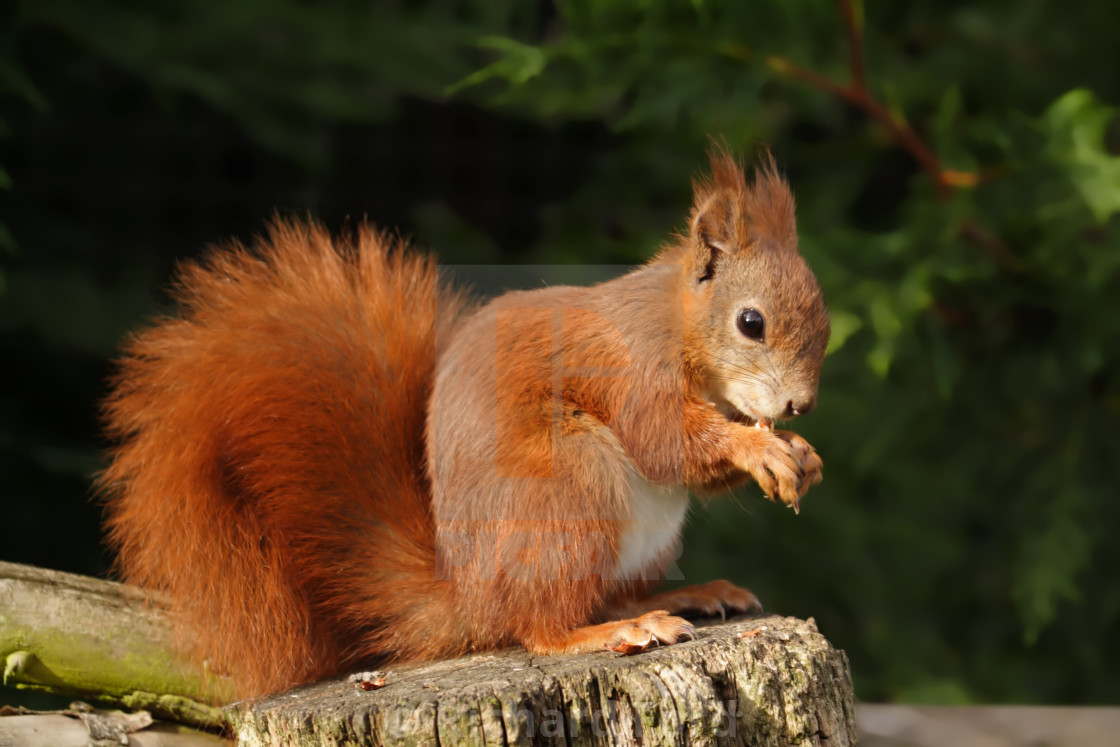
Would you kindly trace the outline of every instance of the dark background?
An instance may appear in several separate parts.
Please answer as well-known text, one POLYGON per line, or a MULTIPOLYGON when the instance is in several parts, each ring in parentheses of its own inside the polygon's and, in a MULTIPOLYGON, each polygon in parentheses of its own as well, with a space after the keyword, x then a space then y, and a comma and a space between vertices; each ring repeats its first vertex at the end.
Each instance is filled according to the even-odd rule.
POLYGON ((724 576, 754 589, 772 611, 815 617, 826 636, 849 653, 860 698, 906 702, 1108 703, 1120 700, 1118 551, 1111 535, 1118 525, 1120 282, 1120 133, 1114 107, 1120 99, 1120 63, 1114 50, 1120 5, 1036 2, 853 3, 713 0, 540 3, 495 0, 369 3, 236 0, 218 3, 37 0, 0 9, 0 489, 4 534, 1 559, 91 574, 109 572, 89 481, 101 462, 97 415, 114 350, 127 332, 169 305, 164 289, 176 260, 196 256, 208 242, 253 236, 272 212, 316 215, 334 228, 362 215, 407 234, 451 264, 633 263, 648 257, 668 232, 681 228, 711 134, 748 153, 768 142, 798 195, 803 252, 816 270, 833 314, 834 336, 817 411, 795 425, 823 454, 827 475, 795 515, 763 501, 754 487, 694 510, 681 566, 689 582, 724 576), (847 87, 865 65, 869 100, 847 87))

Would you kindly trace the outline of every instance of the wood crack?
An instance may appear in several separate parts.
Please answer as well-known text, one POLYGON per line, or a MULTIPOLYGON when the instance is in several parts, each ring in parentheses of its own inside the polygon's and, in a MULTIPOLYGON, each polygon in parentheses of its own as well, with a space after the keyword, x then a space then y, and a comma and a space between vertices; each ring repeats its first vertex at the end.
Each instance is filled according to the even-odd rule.
POLYGON ((489 745, 550 743, 567 747, 586 744, 786 744, 794 737, 802 744, 850 745, 855 743, 851 682, 846 657, 804 621, 774 616, 700 625, 698 639, 627 657, 604 652, 571 656, 531 657, 519 649, 389 670, 389 684, 379 690, 358 692, 342 677, 226 709, 227 715, 242 745, 269 745, 278 734, 286 744, 355 743, 376 745, 410 743, 435 746, 484 740, 489 745), (761 621, 767 625, 767 634, 742 637, 738 634, 757 628, 761 621), (439 683, 439 696, 432 700, 431 683, 439 683))

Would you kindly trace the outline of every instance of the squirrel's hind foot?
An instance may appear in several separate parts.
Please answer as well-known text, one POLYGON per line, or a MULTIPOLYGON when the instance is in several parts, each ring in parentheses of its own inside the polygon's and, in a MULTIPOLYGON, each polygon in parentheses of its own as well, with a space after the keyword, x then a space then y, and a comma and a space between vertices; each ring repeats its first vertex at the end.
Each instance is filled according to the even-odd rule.
POLYGON ((695 638, 695 628, 686 620, 671 615, 666 610, 654 610, 638 617, 579 628, 567 632, 557 637, 539 637, 524 644, 531 652, 546 654, 571 653, 611 650, 626 654, 640 653, 656 645, 677 643, 685 638, 695 638))

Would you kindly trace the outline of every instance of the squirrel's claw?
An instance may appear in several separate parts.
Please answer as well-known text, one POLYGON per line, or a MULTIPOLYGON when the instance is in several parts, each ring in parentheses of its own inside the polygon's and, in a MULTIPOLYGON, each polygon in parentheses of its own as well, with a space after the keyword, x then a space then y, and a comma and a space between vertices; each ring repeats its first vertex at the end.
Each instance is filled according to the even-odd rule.
POLYGON ((800 501, 809 487, 821 481, 822 462, 811 445, 802 437, 793 432, 772 430, 766 427, 759 421, 755 427, 746 430, 744 462, 740 467, 754 478, 767 498, 787 504, 799 515, 800 501))

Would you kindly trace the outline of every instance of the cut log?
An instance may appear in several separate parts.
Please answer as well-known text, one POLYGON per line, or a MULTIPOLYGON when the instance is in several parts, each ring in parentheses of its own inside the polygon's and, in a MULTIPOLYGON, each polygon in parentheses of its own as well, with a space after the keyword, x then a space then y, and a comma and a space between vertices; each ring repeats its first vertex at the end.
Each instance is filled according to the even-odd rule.
MULTIPOLYGON (((606 652, 572 656, 539 657, 518 649, 387 670, 363 686, 344 676, 280 694, 228 706, 223 713, 241 744, 431 744, 623 744, 851 745, 856 742, 854 698, 847 657, 821 636, 812 621, 768 615, 699 626, 696 639, 630 656, 606 652)), ((70 693, 88 699, 147 710, 162 718, 213 726, 222 716, 205 702, 216 699, 216 684, 174 657, 165 601, 121 584, 0 562, 0 644, 5 684, 70 693)))
POLYGON ((164 599, 133 587, 88 577, 0 561, 0 659, 4 660, 3 683, 8 686, 69 694, 85 700, 150 711, 154 716, 186 723, 212 726, 220 724, 221 713, 206 702, 214 700, 222 683, 212 676, 206 686, 201 672, 173 655, 172 629, 164 599))
POLYGON ((522 649, 477 655, 427 665, 391 668, 378 673, 385 685, 368 691, 349 678, 337 678, 225 709, 241 745, 400 744, 431 745, 473 744, 500 745, 554 744, 653 745, 661 744, 848 745, 856 743, 855 706, 847 657, 820 636, 813 621, 767 615, 698 627, 698 639, 629 656, 606 653, 551 657, 533 656, 522 649))

